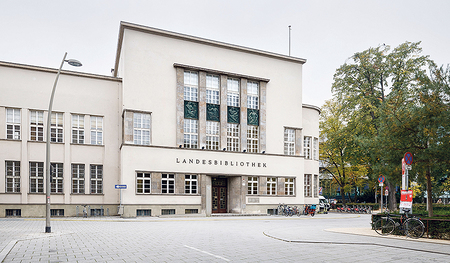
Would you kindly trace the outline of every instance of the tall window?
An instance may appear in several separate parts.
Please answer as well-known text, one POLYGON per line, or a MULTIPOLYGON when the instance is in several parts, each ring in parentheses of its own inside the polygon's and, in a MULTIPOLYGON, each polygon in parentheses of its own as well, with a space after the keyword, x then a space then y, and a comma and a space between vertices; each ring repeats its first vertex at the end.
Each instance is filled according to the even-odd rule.
POLYGON ((174 174, 162 174, 161 186, 162 192, 163 193, 174 193, 175 189, 175 178, 174 174))
POLYGON ((150 194, 151 192, 151 173, 145 172, 137 172, 136 175, 136 192, 139 194, 150 194))
POLYGON ((133 132, 134 144, 141 145, 150 145, 150 114, 140 113, 133 113, 133 132))
POLYGON ((227 83, 227 105, 230 106, 239 107, 239 93, 240 95, 239 86, 239 79, 236 79, 228 78, 227 83))
POLYGON ((184 148, 197 148, 198 142, 198 120, 192 119, 185 119, 184 122, 184 148))
POLYGON ((72 117, 72 143, 81 144, 85 143, 84 142, 84 115, 79 115, 73 114, 72 117))
POLYGON ((20 161, 5 161, 5 165, 6 171, 5 170, 6 180, 6 192, 9 193, 20 193, 20 161))
POLYGON ((312 196, 311 189, 311 174, 305 174, 304 177, 304 196, 306 197, 310 197, 312 196))
POLYGON ((218 150, 219 148, 219 136, 220 136, 219 132, 220 128, 220 124, 219 122, 207 121, 206 124, 206 148, 212 150, 218 150))
POLYGON ((247 84, 247 108, 254 109, 258 109, 259 105, 259 84, 256 82, 248 81, 247 84))
POLYGON ((218 76, 210 75, 206 75, 206 103, 215 104, 220 104, 220 91, 219 78, 218 76))
POLYGON ((273 177, 269 177, 268 179, 267 177, 267 194, 270 195, 276 195, 277 193, 277 178, 273 177))
POLYGON ((90 193, 93 194, 102 194, 103 192, 103 165, 92 165, 91 163, 90 168, 90 186, 91 190, 90 193))
POLYGON ((198 76, 197 72, 188 71, 184 71, 184 100, 189 101, 198 101, 198 76))
POLYGON ((295 153, 295 130, 293 129, 285 128, 284 133, 284 154, 289 155, 294 155, 295 153))
POLYGON ((257 195, 258 193, 258 178, 256 177, 248 177, 248 194, 251 195, 257 195))
POLYGON ((285 186, 284 184, 285 190, 285 195, 294 195, 294 178, 285 178, 285 186))
POLYGON ((20 137, 21 129, 21 122, 20 109, 15 109, 7 108, 6 111, 6 117, 7 135, 7 139, 13 139, 18 140, 22 137, 20 137))
POLYGON ((51 121, 51 142, 63 142, 63 113, 52 112, 51 121))
POLYGON ((239 151, 239 132, 240 134, 239 124, 229 123, 227 123, 227 151, 239 151))
POLYGON ((84 194, 85 192, 85 165, 83 164, 72 164, 72 193, 75 194, 84 194))
POLYGON ((318 192, 319 184, 319 180, 318 175, 314 175, 314 187, 313 185, 314 191, 314 197, 318 197, 319 193, 318 192))
POLYGON ((96 145, 102 145, 103 143, 103 117, 95 116, 90 116, 91 124, 91 144, 96 145))
POLYGON ((30 111, 30 140, 35 141, 43 141, 44 126, 43 115, 43 111, 30 111))
POLYGON ((51 193, 63 193, 63 163, 51 163, 51 193))
POLYGON ((304 137, 304 153, 305 159, 311 159, 311 137, 304 137))
POLYGON ((318 150, 319 143, 318 138, 314 138, 313 143, 313 154, 314 160, 319 160, 319 150, 318 152, 319 148, 318 150))
POLYGON ((250 152, 257 153, 258 151, 259 139, 258 126, 248 125, 247 128, 247 151, 250 152))
POLYGON ((185 175, 185 193, 188 194, 196 194, 197 192, 197 175, 185 175))
POLYGON ((29 177, 30 175, 30 193, 43 193, 44 191, 44 163, 42 162, 31 162, 29 163, 30 167, 30 172, 29 177))

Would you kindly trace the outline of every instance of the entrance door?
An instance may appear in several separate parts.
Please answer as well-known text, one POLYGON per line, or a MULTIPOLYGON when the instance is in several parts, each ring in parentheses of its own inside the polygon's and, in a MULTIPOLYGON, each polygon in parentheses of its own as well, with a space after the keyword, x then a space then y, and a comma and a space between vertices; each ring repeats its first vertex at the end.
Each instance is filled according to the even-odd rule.
POLYGON ((226 213, 227 211, 227 178, 212 178, 212 213, 226 213))

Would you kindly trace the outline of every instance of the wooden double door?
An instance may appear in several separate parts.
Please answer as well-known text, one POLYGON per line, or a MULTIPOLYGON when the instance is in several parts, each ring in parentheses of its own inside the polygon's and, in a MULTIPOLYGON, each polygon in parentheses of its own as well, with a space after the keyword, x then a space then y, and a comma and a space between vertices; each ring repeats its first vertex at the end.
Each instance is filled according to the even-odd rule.
POLYGON ((227 178, 212 178, 212 213, 227 213, 227 178))

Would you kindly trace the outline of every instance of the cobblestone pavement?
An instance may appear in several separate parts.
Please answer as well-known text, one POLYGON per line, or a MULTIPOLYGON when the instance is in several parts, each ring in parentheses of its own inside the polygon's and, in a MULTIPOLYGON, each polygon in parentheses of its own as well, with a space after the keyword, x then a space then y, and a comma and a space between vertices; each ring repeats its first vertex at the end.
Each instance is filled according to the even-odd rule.
POLYGON ((370 215, 322 214, 313 217, 296 217, 288 218, 277 216, 194 217, 121 219, 110 217, 88 218, 73 218, 51 219, 52 233, 45 233, 45 219, 18 219, 12 218, 0 219, 0 261, 7 262, 300 262, 364 262, 368 261, 387 262, 450 262, 450 242, 429 242, 423 239, 415 240, 403 238, 388 238, 379 236, 370 229, 370 215))

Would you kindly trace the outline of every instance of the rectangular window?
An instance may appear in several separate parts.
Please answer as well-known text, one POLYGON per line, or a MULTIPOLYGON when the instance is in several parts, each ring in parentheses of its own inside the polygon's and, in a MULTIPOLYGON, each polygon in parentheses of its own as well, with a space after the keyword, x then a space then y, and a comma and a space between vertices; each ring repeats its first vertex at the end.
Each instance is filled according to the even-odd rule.
POLYGON ((43 115, 43 111, 30 111, 30 140, 33 141, 43 141, 44 126, 43 115))
POLYGON ((72 193, 75 194, 84 194, 85 192, 85 165, 83 164, 72 164, 72 193))
POLYGON ((136 212, 136 216, 151 216, 151 209, 137 209, 136 212))
POLYGON ((294 155, 295 153, 295 131, 296 130, 292 129, 285 128, 284 135, 284 154, 289 155, 294 155))
POLYGON ((206 75, 206 103, 213 104, 220 104, 220 91, 219 76, 210 75, 206 75))
POLYGON ((84 115, 79 115, 73 114, 72 117, 72 143, 79 144, 83 144, 84 142, 84 115))
POLYGON ((273 177, 269 177, 268 179, 267 177, 267 194, 270 195, 276 195, 277 193, 277 178, 273 177))
POLYGON ((186 71, 184 73, 184 100, 189 101, 198 101, 198 72, 186 71))
POLYGON ((258 109, 259 105, 259 83, 257 82, 248 81, 247 84, 247 108, 254 109, 258 109))
POLYGON ((198 146, 198 120, 190 119, 185 119, 184 122, 184 148, 195 148, 195 150, 198 146))
POLYGON ((103 117, 95 116, 90 116, 91 124, 91 144, 96 145, 103 145, 103 117))
POLYGON ((64 216, 64 209, 51 209, 51 216, 64 216))
POLYGON ((314 187, 313 185, 314 191, 314 197, 318 197, 319 181, 318 175, 314 175, 314 187))
POLYGON ((6 111, 6 119, 7 135, 7 139, 11 139, 20 140, 21 128, 21 120, 20 109, 15 109, 7 108, 6 111))
POLYGON ((285 195, 294 195, 294 178, 285 178, 285 186, 284 184, 285 190, 285 195))
POLYGON ((134 140, 134 144, 141 145, 150 145, 150 114, 140 113, 133 113, 133 128, 134 140))
POLYGON ((151 173, 145 172, 137 172, 136 175, 136 192, 139 194, 150 194, 151 192, 151 173))
POLYGON ((247 128, 247 151, 250 152, 256 153, 258 152, 259 138, 259 127, 257 126, 248 125, 247 128))
POLYGON ((162 178, 161 183, 162 193, 174 193, 175 189, 175 178, 174 174, 162 174, 162 178))
POLYGON ((63 113, 60 113, 52 112, 51 119, 51 142, 58 142, 62 143, 63 141, 63 113))
POLYGON ((239 151, 239 135, 240 133, 239 124, 227 123, 227 151, 235 151, 235 152, 239 151))
POLYGON ((312 196, 311 189, 311 174, 305 174, 304 177, 304 196, 306 197, 310 197, 312 196))
POLYGON ((175 213, 175 209, 161 209, 161 215, 174 215, 175 213))
POLYGON ((185 214, 198 214, 198 209, 185 209, 185 214))
POLYGON ((258 177, 248 177, 248 194, 251 195, 257 195, 258 193, 258 177))
POLYGON ((5 161, 5 165, 6 171, 5 170, 6 180, 6 193, 20 193, 20 161, 5 161))
POLYGON ((51 193, 63 193, 63 163, 51 163, 51 180, 51 193))
POLYGON ((219 140, 220 136, 219 132, 220 128, 220 124, 219 122, 207 121, 206 124, 206 149, 213 150, 219 150, 220 145, 219 144, 219 140))
POLYGON ((197 175, 185 175, 185 193, 188 194, 197 194, 197 175))
POLYGON ((236 79, 228 78, 227 83, 227 106, 231 106, 238 107, 240 106, 239 103, 240 90, 239 87, 239 79, 236 79))
POLYGON ((102 194, 103 188, 103 165, 92 165, 91 163, 90 168, 90 186, 91 190, 90 193, 93 194, 102 194))
POLYGON ((319 160, 319 150, 318 152, 319 148, 318 150, 319 143, 318 138, 314 138, 313 145, 313 152, 314 160, 319 160))
POLYGON ((42 162, 31 162, 29 163, 30 167, 30 172, 29 177, 30 175, 30 193, 43 193, 44 191, 44 163, 42 162))
POLYGON ((21 215, 21 209, 5 209, 6 215, 7 216, 16 217, 20 217, 21 215))
POLYGON ((311 159, 311 137, 304 137, 304 153, 305 159, 311 159))

